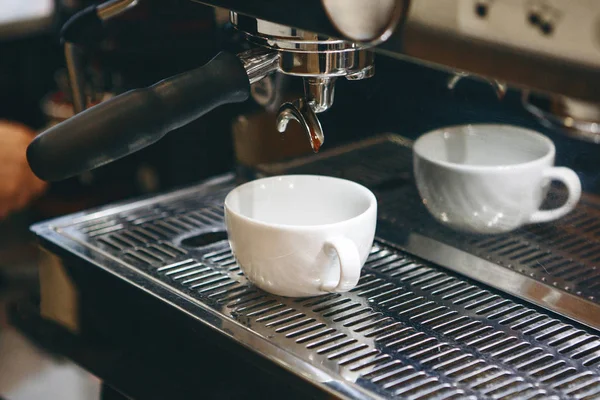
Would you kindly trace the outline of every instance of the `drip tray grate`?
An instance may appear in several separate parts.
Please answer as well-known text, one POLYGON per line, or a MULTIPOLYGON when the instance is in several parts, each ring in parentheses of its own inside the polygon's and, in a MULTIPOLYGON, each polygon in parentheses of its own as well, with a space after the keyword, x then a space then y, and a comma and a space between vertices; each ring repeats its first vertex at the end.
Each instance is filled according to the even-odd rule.
MULTIPOLYGON (((309 157, 286 163, 261 166, 259 170, 265 175, 276 174, 317 173, 345 177, 363 184, 375 192, 379 202, 380 226, 390 225, 385 229, 380 229, 379 234, 411 253, 439 264, 445 267, 593 327, 600 327, 600 229, 600 199, 585 193, 576 209, 565 217, 552 223, 531 225, 507 234, 488 236, 461 234, 444 227, 431 217, 422 203, 412 178, 412 157, 411 142, 397 135, 385 135, 314 157, 309 157)), ((561 188, 553 187, 545 206, 554 207, 563 203, 566 195, 561 188)))
POLYGON ((451 274, 432 264, 420 260, 383 240, 376 241, 357 287, 350 292, 305 299, 282 298, 262 292, 248 283, 237 265, 226 240, 219 233, 224 230, 222 201, 234 182, 226 178, 187 190, 38 225, 33 228, 43 238, 106 269, 170 302, 161 290, 176 294, 196 318, 294 372, 307 377, 315 384, 341 397, 354 398, 461 399, 469 398, 520 399, 600 399, 600 338, 584 329, 580 329, 451 274))

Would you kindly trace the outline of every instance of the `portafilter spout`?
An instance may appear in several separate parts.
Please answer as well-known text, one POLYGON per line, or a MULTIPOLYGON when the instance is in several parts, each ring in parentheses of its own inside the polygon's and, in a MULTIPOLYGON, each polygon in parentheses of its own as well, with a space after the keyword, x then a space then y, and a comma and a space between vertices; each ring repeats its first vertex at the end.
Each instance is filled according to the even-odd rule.
POLYGON ((277 129, 284 134, 290 120, 298 121, 309 139, 313 151, 318 152, 324 141, 324 135, 317 114, 326 111, 333 105, 336 80, 341 77, 351 80, 358 80, 371 77, 374 73, 374 55, 365 45, 341 40, 294 28, 242 15, 232 12, 231 21, 234 26, 245 34, 250 42, 275 51, 279 54, 278 63, 278 71, 284 74, 304 78, 304 96, 294 101, 285 103, 280 107, 277 118, 277 129))
POLYGON ((277 118, 277 128, 280 133, 285 133, 289 120, 295 120, 301 125, 308 137, 311 147, 316 154, 324 142, 324 136, 320 122, 316 114, 323 112, 330 108, 334 102, 335 82, 336 77, 314 77, 312 78, 304 78, 304 89, 305 97, 294 101, 285 103, 280 107, 277 118))

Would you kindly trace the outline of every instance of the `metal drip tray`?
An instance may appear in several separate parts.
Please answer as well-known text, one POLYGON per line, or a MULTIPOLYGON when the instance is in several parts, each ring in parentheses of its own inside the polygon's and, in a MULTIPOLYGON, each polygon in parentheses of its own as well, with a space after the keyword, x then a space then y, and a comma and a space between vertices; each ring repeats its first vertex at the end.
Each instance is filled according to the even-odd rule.
MULTIPOLYGON (((379 235, 411 253, 516 296, 520 297, 597 329, 600 325, 600 253, 600 201, 596 196, 584 194, 577 208, 565 217, 552 223, 531 225, 507 234, 487 236, 462 234, 446 228, 433 219, 422 204, 412 177, 412 142, 400 136, 390 134, 339 149, 317 157, 309 157, 286 163, 260 166, 260 175, 299 173, 318 173, 344 177, 361 183, 374 190, 379 202, 379 235)), ((565 192, 555 186, 551 191, 546 206, 553 207, 563 203, 565 192)))
POLYGON ((306 299, 283 298, 267 294, 249 284, 237 266, 224 235, 222 201, 235 182, 227 176, 196 187, 153 198, 62 218, 34 226, 34 231, 44 239, 91 263, 90 268, 102 268, 174 306, 173 312, 184 311, 200 321, 327 391, 341 398, 463 399, 468 398, 523 399, 600 399, 600 338, 591 332, 542 313, 521 302, 512 300, 411 255, 392 243, 378 239, 365 266, 358 286, 348 294, 335 294, 306 299))

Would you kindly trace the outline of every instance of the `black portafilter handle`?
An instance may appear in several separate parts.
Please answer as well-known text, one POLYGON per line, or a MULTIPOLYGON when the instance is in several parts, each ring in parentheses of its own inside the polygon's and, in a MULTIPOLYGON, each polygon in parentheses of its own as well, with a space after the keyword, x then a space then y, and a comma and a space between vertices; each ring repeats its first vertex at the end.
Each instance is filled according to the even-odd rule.
POLYGON ((129 91, 88 109, 50 128, 36 137, 27 148, 27 158, 32 171, 41 179, 47 181, 59 181, 98 167, 133 153, 159 140, 168 132, 188 124, 221 105, 246 101, 250 93, 250 80, 242 62, 236 55, 221 52, 204 66, 169 78, 148 87, 129 91))

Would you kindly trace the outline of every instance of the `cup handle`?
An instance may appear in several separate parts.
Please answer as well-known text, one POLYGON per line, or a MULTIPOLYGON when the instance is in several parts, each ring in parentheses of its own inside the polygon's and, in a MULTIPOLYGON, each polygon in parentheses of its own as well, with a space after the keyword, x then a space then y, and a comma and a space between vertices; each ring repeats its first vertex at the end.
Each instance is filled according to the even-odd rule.
POLYGON ((581 196, 581 183, 576 173, 570 169, 563 167, 555 167, 545 170, 543 174, 544 177, 563 182, 566 186, 568 191, 568 198, 564 205, 558 208, 550 210, 539 210, 530 217, 530 223, 541 223, 551 221, 562 217, 574 209, 578 202, 581 196))
POLYGON ((338 282, 326 282, 321 286, 321 290, 329 292, 347 292, 356 286, 359 280, 362 265, 357 247, 353 241, 344 237, 339 237, 330 240, 325 243, 325 251, 328 252, 334 251, 338 256, 340 268, 340 278, 338 282))

